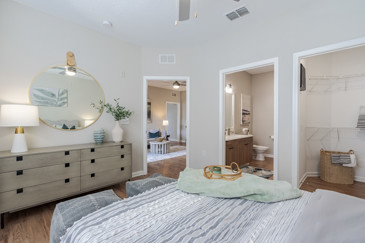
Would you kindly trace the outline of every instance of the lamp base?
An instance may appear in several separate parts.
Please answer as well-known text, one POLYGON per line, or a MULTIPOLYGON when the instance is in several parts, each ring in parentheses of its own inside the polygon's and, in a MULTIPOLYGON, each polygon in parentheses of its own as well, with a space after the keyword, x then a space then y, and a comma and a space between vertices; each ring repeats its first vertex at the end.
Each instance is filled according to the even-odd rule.
POLYGON ((19 133, 21 134, 15 134, 14 137, 13 143, 11 151, 13 153, 19 153, 28 151, 27 145, 26 143, 25 134, 23 133, 19 133))

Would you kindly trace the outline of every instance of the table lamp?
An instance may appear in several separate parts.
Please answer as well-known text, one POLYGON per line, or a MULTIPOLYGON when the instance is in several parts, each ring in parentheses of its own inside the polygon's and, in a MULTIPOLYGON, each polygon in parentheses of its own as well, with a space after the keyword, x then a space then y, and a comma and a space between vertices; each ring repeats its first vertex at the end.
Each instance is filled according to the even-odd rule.
POLYGON ((13 153, 19 153, 28 151, 23 127, 30 126, 39 126, 39 122, 38 107, 33 105, 11 104, 2 104, 0 112, 0 126, 9 127, 16 127, 15 134, 11 151, 13 153))

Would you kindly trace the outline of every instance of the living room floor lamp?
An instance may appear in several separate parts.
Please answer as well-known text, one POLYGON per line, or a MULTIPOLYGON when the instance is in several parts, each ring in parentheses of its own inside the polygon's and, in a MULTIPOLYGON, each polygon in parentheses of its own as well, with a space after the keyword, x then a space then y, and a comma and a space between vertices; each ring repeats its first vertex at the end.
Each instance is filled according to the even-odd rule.
POLYGON ((35 126, 39 126, 39 120, 38 107, 32 105, 10 104, 1 105, 0 116, 0 126, 9 127, 16 127, 15 134, 11 151, 13 153, 19 153, 28 151, 23 127, 35 126))

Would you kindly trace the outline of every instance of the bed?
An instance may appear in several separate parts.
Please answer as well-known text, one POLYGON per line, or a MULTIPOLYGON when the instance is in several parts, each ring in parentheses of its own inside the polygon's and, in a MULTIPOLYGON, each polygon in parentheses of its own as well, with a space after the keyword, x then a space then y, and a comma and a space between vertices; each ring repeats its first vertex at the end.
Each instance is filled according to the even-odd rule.
POLYGON ((339 242, 365 242, 365 217, 365 205, 364 200, 333 192, 318 190, 314 193, 304 192, 300 198, 273 203, 262 203, 239 198, 225 199, 186 193, 176 188, 177 183, 173 182, 124 200, 118 201, 88 215, 73 224, 61 238, 61 242, 201 242, 339 242), (336 215, 335 211, 341 211, 342 215, 336 215), (341 210, 345 206, 352 210, 341 210))

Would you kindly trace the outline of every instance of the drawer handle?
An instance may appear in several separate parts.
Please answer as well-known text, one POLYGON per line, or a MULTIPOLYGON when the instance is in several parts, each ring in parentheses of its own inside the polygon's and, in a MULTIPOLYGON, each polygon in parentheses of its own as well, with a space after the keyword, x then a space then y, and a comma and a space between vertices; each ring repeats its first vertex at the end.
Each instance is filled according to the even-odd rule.
POLYGON ((95 163, 95 159, 91 159, 91 163, 95 163))
POLYGON ((121 171, 124 171, 124 167, 121 167, 121 171))
POLYGON ((21 189, 17 189, 17 194, 23 193, 23 188, 19 188, 21 189))
POLYGON ((19 175, 23 175, 23 170, 19 170, 16 172, 17 176, 19 175))
POLYGON ((65 156, 70 155, 70 152, 69 151, 65 151, 65 156))
POLYGON ((234 147, 230 147, 227 149, 234 149, 234 147))
POLYGON ((122 160, 124 157, 124 155, 121 155, 122 160))
POLYGON ((90 151, 91 152, 95 152, 95 148, 91 148, 90 151))
POLYGON ((91 177, 95 177, 95 173, 93 173, 92 172, 91 177))
POLYGON ((121 149, 124 149, 124 145, 121 145, 121 149))
POLYGON ((70 167, 70 163, 65 163, 65 167, 70 167))
POLYGON ((249 143, 244 144, 247 145, 249 145, 249 143))
POLYGON ((23 156, 17 156, 16 159, 16 161, 23 161, 23 156))
POLYGON ((70 181, 70 179, 68 177, 66 180, 65 178, 65 183, 69 183, 70 181))

